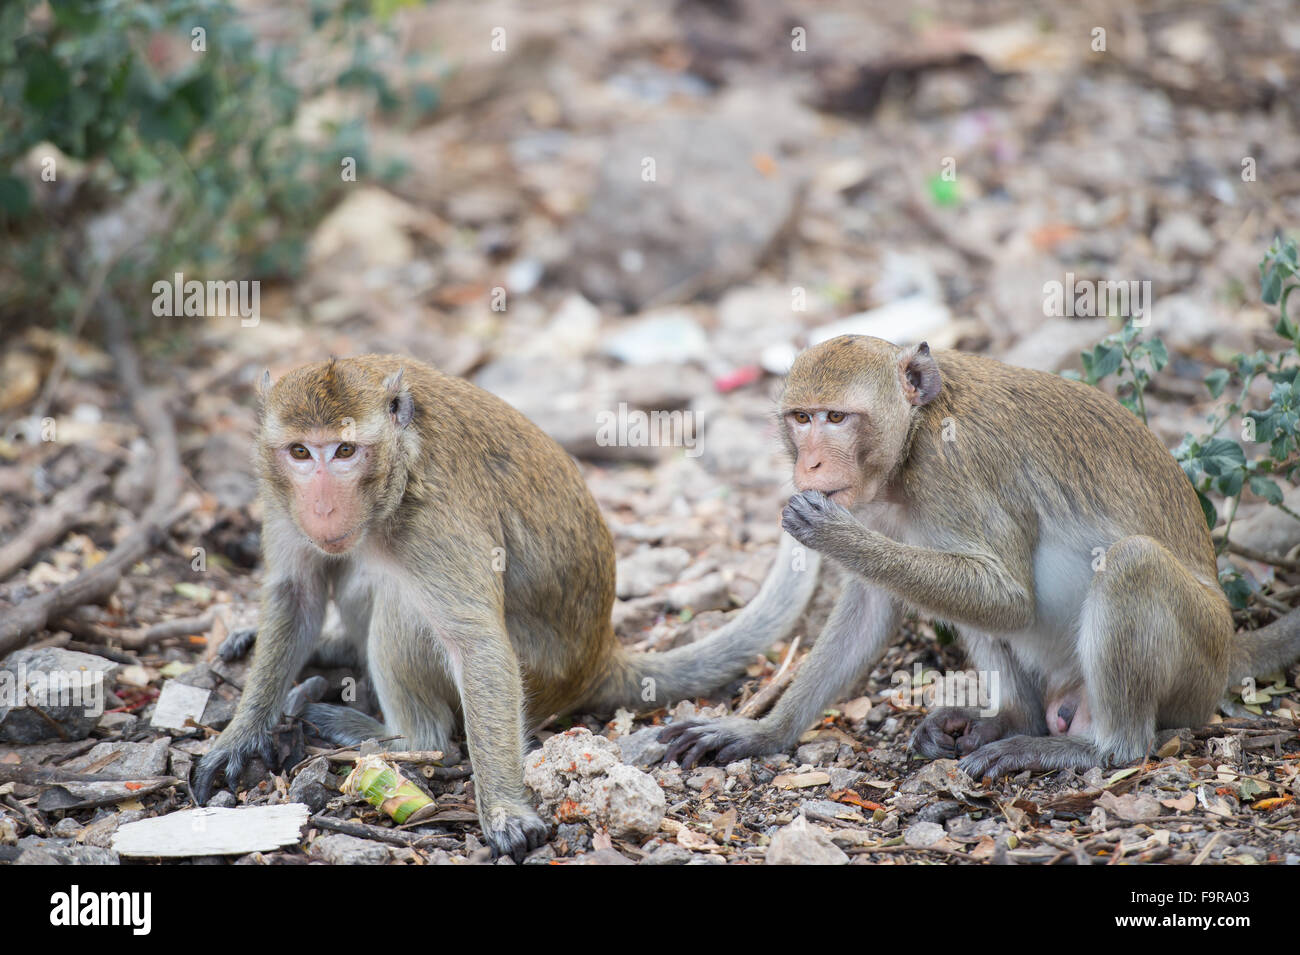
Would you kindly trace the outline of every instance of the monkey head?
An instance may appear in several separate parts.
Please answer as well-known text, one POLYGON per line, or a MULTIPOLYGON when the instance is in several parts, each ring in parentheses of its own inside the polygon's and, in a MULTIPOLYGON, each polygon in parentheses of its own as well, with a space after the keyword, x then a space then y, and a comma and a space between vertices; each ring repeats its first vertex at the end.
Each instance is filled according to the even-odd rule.
POLYGON ((799 491, 818 490, 845 507, 874 500, 904 458, 920 408, 937 397, 942 383, 939 368, 926 342, 907 349, 877 338, 847 334, 830 340, 802 352, 791 367, 780 402, 783 437, 794 461, 793 483, 799 491))
POLYGON ((419 443, 412 421, 415 409, 401 369, 383 376, 355 361, 332 359, 296 369, 271 386, 269 371, 263 379, 257 461, 266 505, 286 513, 306 538, 322 552, 339 556, 364 539, 367 529, 396 509, 405 488, 408 463, 415 459, 419 443))

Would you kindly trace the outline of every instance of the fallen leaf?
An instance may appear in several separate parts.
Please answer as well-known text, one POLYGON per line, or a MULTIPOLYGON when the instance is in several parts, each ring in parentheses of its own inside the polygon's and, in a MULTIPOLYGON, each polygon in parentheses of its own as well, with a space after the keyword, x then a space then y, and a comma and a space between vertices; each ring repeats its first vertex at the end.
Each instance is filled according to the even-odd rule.
POLYGON ((1280 796, 1262 799, 1252 804, 1252 808, 1259 811, 1270 811, 1289 804, 1294 801, 1294 796, 1288 794, 1280 796))

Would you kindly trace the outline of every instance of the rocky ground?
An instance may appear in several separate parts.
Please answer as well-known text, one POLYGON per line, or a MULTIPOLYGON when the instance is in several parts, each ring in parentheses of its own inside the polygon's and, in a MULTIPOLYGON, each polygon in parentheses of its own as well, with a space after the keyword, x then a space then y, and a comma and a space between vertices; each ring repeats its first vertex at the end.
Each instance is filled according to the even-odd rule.
MULTIPOLYGON (((1300 214, 1300 140, 1294 87, 1300 34, 1280 1, 1142 12, 1104 1, 1028 18, 1013 3, 956 3, 922 16, 895 4, 818 3, 809 14, 767 3, 645 5, 566 0, 530 14, 501 3, 444 2, 409 14, 403 44, 440 51, 442 105, 436 122, 416 129, 380 122, 378 151, 409 169, 392 188, 361 180, 316 232, 300 282, 262 291, 262 321, 250 329, 231 318, 187 319, 140 343, 144 371, 174 421, 186 484, 166 532, 103 602, 55 618, 21 659, 30 668, 103 668, 111 691, 103 717, 0 709, 0 860, 119 861, 112 837, 123 825, 188 809, 188 768, 232 714, 243 670, 214 656, 229 631, 256 622, 259 512, 249 458, 256 381, 325 355, 388 351, 417 356, 506 397, 575 454, 614 534, 620 566, 615 631, 628 647, 660 651, 704 636, 755 594, 773 555, 790 474, 773 430, 771 397, 792 350, 842 329, 982 351, 1025 366, 1062 371, 1114 326, 1105 319, 1044 317, 1043 284, 1068 274, 1152 281, 1152 326, 1173 356, 1147 399, 1153 428, 1172 447, 1212 406, 1200 380, 1234 352, 1276 347, 1272 311, 1259 303, 1257 263, 1273 237, 1300 214), (699 427, 674 448, 602 442, 595 420, 619 408, 684 412, 699 427), (479 41, 503 22, 511 36, 506 57, 479 41), (1096 26, 1107 28, 1105 51, 1092 48, 1096 26)), ((827 713, 794 752, 687 771, 659 762, 658 726, 698 712, 733 712, 808 650, 839 586, 831 572, 795 635, 716 697, 603 722, 583 716, 544 727, 534 782, 550 795, 557 834, 528 863, 1300 863, 1300 696, 1283 673, 1257 714, 1230 703, 1221 722, 1164 734, 1147 762, 1127 768, 969 780, 950 762, 917 762, 905 748, 926 701, 896 698, 894 675, 965 666, 925 620, 913 619, 869 680, 827 713), (590 755, 600 771, 576 777, 549 756, 564 746, 590 755)), ((38 325, 6 341, 0 392, 0 612, 74 579, 124 541, 156 488, 159 436, 134 415, 106 352, 38 325), (50 376, 57 441, 19 442, 50 376)), ((467 763, 417 756, 398 764, 437 804, 432 816, 402 829, 338 783, 356 755, 313 746, 292 728, 280 740, 290 769, 268 780, 255 771, 230 807, 305 802, 315 814, 303 837, 279 849, 219 856, 245 862, 486 862, 467 763)), ((1233 539, 1282 556, 1300 541, 1261 501, 1244 497, 1233 539)), ((1298 575, 1266 562, 1236 561, 1259 584, 1280 594, 1298 575)), ((322 119, 344 114, 354 104, 335 96, 313 105, 322 119)))

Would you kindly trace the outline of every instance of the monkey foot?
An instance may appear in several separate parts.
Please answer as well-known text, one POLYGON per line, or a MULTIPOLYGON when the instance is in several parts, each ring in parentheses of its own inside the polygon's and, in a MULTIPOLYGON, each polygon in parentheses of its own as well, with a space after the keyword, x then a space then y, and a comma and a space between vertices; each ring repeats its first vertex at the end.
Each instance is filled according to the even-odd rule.
POLYGON ((689 769, 713 754, 711 761, 724 764, 750 756, 761 755, 778 751, 781 747, 775 744, 762 733, 757 722, 746 718, 731 717, 721 719, 689 720, 669 726, 659 734, 659 741, 669 744, 663 760, 678 762, 683 769, 689 769))
POLYGON ((945 707, 932 712, 916 727, 909 744, 911 749, 926 758, 952 758, 972 753, 1001 738, 1006 732, 1004 725, 997 717, 980 717, 976 708, 945 707))
POLYGON ((528 853, 545 843, 550 837, 550 828, 530 806, 514 809, 499 808, 479 814, 484 836, 495 857, 509 855, 517 862, 521 862, 528 853))
POLYGON ((1106 760, 1092 743, 1081 737, 1040 737, 1020 735, 991 742, 961 759, 959 766, 974 779, 995 778, 1024 770, 1049 772, 1068 768, 1087 769, 1105 764, 1106 760))

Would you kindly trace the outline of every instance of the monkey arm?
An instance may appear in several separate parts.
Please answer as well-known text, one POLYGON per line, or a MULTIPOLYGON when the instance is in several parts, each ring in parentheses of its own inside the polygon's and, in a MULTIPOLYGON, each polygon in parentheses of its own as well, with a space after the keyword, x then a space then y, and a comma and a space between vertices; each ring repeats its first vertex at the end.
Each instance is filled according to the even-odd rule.
POLYGON ((745 757, 781 751, 792 746, 828 705, 850 690, 878 659, 898 627, 900 615, 899 601, 887 592, 860 579, 848 580, 831 616, 789 688, 769 715, 758 721, 738 717, 673 724, 659 738, 672 742, 664 758, 677 760, 685 769, 716 751, 715 762, 724 763, 745 757))
POLYGON ((477 809, 485 837, 496 853, 511 855, 518 861, 548 838, 549 828, 533 808, 523 783, 524 721, 523 683, 519 660, 503 622, 498 619, 467 632, 458 627, 444 639, 458 665, 455 669, 460 690, 467 741, 474 774, 477 809))
MULTIPOLYGON (((811 491, 792 496, 783 514, 782 527, 801 542, 836 561, 855 574, 882 585, 920 609, 949 620, 995 632, 1021 629, 1032 623, 1035 613, 1032 582, 1019 579, 996 554, 998 548, 990 545, 985 553, 948 552, 901 543, 862 525, 851 513, 820 492, 811 491)), ((1007 549, 1015 549, 1015 542, 1007 542, 1007 549)))
POLYGON ((203 805, 207 801, 218 773, 224 771, 228 785, 234 787, 247 760, 257 754, 272 768, 276 763, 270 732, 279 719, 291 686, 310 654, 323 622, 327 599, 327 588, 323 573, 304 570, 303 576, 295 578, 282 577, 266 584, 259 632, 251 668, 235 716, 208 753, 195 768, 192 788, 196 802, 203 805))

